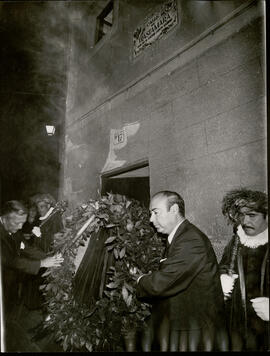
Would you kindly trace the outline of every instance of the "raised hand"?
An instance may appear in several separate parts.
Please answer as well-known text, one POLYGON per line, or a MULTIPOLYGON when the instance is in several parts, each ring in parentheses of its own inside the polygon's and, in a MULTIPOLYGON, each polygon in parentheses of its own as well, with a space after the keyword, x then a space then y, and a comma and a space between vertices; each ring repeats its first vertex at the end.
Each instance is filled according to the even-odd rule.
POLYGON ((59 267, 63 263, 64 259, 60 253, 53 256, 46 257, 45 259, 41 260, 41 265, 39 266, 48 268, 51 267, 59 267))
POLYGON ((40 237, 41 237, 41 232, 40 227, 35 226, 34 228, 33 226, 32 232, 35 236, 40 237))

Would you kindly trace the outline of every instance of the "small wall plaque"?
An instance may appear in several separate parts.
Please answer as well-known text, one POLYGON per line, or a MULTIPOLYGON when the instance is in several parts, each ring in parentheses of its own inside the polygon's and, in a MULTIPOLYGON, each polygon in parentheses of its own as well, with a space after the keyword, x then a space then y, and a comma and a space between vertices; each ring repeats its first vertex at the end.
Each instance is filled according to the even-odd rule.
POLYGON ((114 145, 119 145, 117 144, 124 143, 126 141, 125 132, 124 130, 116 130, 114 134, 114 136, 113 141, 114 145))

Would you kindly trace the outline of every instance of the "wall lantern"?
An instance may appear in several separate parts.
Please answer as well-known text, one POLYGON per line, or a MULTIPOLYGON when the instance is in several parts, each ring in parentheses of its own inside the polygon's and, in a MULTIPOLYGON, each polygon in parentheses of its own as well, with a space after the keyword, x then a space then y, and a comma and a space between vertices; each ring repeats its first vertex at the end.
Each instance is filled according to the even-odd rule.
POLYGON ((49 136, 53 136, 55 132, 55 126, 51 125, 46 125, 46 131, 48 135, 49 136))

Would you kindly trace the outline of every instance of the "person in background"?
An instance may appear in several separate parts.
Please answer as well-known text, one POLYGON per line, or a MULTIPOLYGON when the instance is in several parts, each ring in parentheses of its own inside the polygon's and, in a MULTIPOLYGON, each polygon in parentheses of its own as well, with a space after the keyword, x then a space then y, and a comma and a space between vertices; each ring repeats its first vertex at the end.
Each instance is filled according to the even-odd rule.
MULTIPOLYGON (((54 235, 63 229, 63 224, 61 214, 55 207, 55 199, 49 194, 37 194, 32 197, 32 201, 37 211, 37 219, 34 220, 36 226, 32 226, 31 238, 28 245, 36 247, 38 251, 42 251, 46 255, 50 254, 53 251, 54 235)), ((24 282, 23 298, 25 307, 29 310, 37 310, 41 311, 43 308, 44 299, 42 293, 39 288, 44 282, 44 277, 42 277, 47 268, 41 268, 37 275, 26 278, 24 282)), ((40 259, 39 252, 36 256, 32 255, 32 258, 40 259)))
POLYGON ((153 196, 150 203, 150 220, 154 225, 157 231, 168 236, 165 254, 161 260, 159 270, 139 276, 137 280, 137 297, 141 300, 152 304, 152 314, 149 326, 156 332, 160 325, 162 325, 163 341, 167 337, 168 350, 163 349, 162 351, 211 351, 215 349, 227 351, 224 309, 224 303, 218 268, 218 263, 210 241, 207 236, 185 218, 185 203, 181 196, 175 192, 167 191, 160 191, 153 196))
POLYGON ((29 243, 35 235, 32 233, 33 227, 38 225, 38 213, 36 205, 34 200, 35 198, 34 196, 29 198, 26 205, 27 205, 28 209, 28 214, 27 219, 22 228, 22 233, 23 233, 26 240, 30 240, 29 243))
POLYGON ((38 237, 35 241, 37 246, 47 253, 51 251, 53 246, 54 238, 54 234, 60 232, 63 228, 63 224, 61 214, 57 210, 55 206, 56 203, 54 198, 49 194, 38 194, 33 197, 39 216, 37 226, 34 227, 33 233, 38 237))
MULTIPOLYGON (((28 251, 23 253, 26 255, 31 251, 30 254, 30 258, 32 258, 31 253, 33 250, 32 248, 34 244, 34 239, 35 235, 33 235, 32 230, 35 225, 38 218, 37 213, 37 209, 32 197, 30 197, 27 202, 25 202, 26 208, 27 206, 28 213, 26 222, 24 223, 21 230, 20 230, 23 236, 23 239, 21 243, 24 247, 24 251, 28 251)), ((26 286, 28 282, 28 280, 33 278, 33 275, 21 272, 21 277, 18 279, 20 280, 19 284, 19 288, 18 292, 19 298, 20 303, 21 303, 22 295, 24 291, 23 290, 24 286, 26 286)), ((46 255, 42 252, 37 258, 37 259, 42 258, 46 255)))
MULTIPOLYGON (((22 202, 16 200, 6 201, 1 211, 0 222, 0 239, 1 261, 1 280, 2 304, 4 337, 4 351, 25 351, 17 349, 20 338, 20 334, 14 334, 14 330, 18 330, 18 328, 14 329, 14 319, 16 319, 16 315, 18 296, 20 274, 23 272, 29 274, 36 275, 42 267, 48 268, 60 266, 63 261, 62 255, 49 256, 34 260, 29 256, 36 255, 36 250, 29 251, 27 258, 24 252, 25 246, 23 240, 23 236, 20 230, 27 219, 28 210, 22 202)), ((19 327, 19 331, 24 329, 19 327)))
POLYGON ((256 191, 243 188, 230 191, 224 196, 222 203, 222 213, 234 227, 234 235, 225 248, 220 264, 221 281, 224 294, 226 301, 227 317, 229 326, 232 351, 265 351, 269 350, 269 294, 268 221, 268 212, 267 195, 260 191, 256 191))

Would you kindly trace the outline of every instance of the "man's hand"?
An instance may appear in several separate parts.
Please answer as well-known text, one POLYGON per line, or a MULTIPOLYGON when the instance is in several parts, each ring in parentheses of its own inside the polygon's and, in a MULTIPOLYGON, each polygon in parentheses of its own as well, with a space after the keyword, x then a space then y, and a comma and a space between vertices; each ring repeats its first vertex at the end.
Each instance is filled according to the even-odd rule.
POLYGON ((258 298, 251 299, 252 305, 256 313, 261 319, 265 321, 269 321, 269 298, 265 297, 256 297, 258 298))
POLYGON ((41 237, 41 232, 40 227, 35 226, 34 228, 33 226, 32 232, 35 236, 40 237, 41 237))
POLYGON ((132 276, 134 280, 138 282, 139 278, 144 275, 138 268, 134 267, 130 267, 129 270, 129 271, 132 276))
POLYGON ((146 274, 141 272, 138 268, 134 267, 130 267, 129 271, 133 278, 138 284, 139 282, 139 280, 144 276, 152 273, 152 271, 150 271, 146 274))
POLYGON ((232 276, 225 274, 221 274, 220 278, 221 280, 222 289, 224 294, 225 299, 229 298, 233 289, 235 281, 238 277, 238 275, 237 274, 233 274, 232 276))
POLYGON ((138 276, 142 275, 142 272, 136 267, 130 267, 129 270, 130 273, 133 277, 138 278, 138 276))
POLYGON ((45 268, 52 267, 59 267, 62 263, 64 260, 64 259, 61 254, 57 254, 57 255, 47 257, 41 261, 40 267, 47 267, 45 268))

